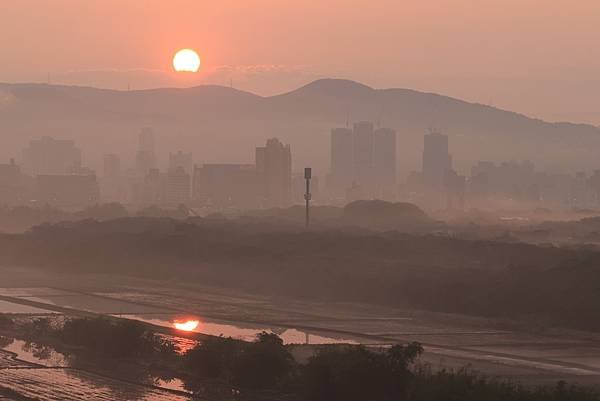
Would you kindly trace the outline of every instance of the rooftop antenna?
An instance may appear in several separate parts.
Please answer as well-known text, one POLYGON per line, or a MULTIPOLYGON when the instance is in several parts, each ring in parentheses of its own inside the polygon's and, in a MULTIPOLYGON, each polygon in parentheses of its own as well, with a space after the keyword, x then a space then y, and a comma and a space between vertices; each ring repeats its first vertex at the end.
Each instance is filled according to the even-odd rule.
POLYGON ((349 126, 350 113, 347 113, 346 120, 346 128, 350 127, 349 126))

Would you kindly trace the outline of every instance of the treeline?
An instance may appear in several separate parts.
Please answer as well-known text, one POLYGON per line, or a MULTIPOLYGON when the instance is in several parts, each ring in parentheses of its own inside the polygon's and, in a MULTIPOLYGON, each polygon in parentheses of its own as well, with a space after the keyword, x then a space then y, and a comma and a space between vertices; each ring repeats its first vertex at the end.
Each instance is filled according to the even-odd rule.
POLYGON ((147 207, 134 211, 129 211, 122 205, 118 203, 107 203, 90 206, 84 209, 76 211, 69 211, 63 210, 47 205, 41 207, 19 206, 12 207, 0 206, 0 232, 23 232, 35 226, 45 224, 53 224, 61 222, 77 221, 89 219, 99 221, 103 221, 127 217, 155 217, 179 219, 184 219, 188 217, 188 208, 165 209, 154 206, 147 207))
POLYGON ((345 345, 322 346, 304 363, 296 362, 290 350, 276 334, 262 332, 253 343, 220 337, 211 337, 201 341, 198 345, 182 354, 177 354, 169 341, 157 336, 141 323, 100 317, 91 319, 68 319, 63 325, 54 326, 44 319, 36 320, 25 328, 26 336, 41 343, 49 342, 77 355, 96 358, 109 359, 116 370, 119 364, 151 359, 154 365, 161 365, 169 377, 181 377, 188 390, 201 398, 230 400, 237 399, 280 399, 318 401, 509 401, 600 401, 599 394, 589 389, 560 383, 555 387, 526 388, 510 382, 489 379, 466 370, 452 371, 434 371, 418 362, 423 349, 418 343, 396 345, 386 349, 370 349, 363 346, 345 345))
MULTIPOLYGON (((417 206, 407 203, 393 203, 375 200, 352 202, 344 207, 324 206, 316 206, 311 209, 312 223, 322 227, 346 227, 351 226, 377 230, 395 229, 404 232, 426 232, 440 227, 439 222, 434 222, 417 206)), ((128 209, 118 202, 93 205, 79 211, 66 211, 46 205, 39 207, 20 206, 14 207, 0 207, 0 232, 22 232, 39 225, 86 220, 104 221, 129 217, 169 218, 183 221, 196 213, 184 205, 167 209, 156 206, 150 206, 137 209, 128 209)), ((286 208, 276 208, 230 212, 228 218, 219 213, 213 213, 206 216, 206 220, 211 221, 217 220, 224 221, 228 219, 241 223, 258 222, 262 224, 291 227, 303 227, 305 220, 305 209, 299 205, 286 208)))
POLYGON ((532 324, 544 324, 594 330, 600 329, 600 292, 596 289, 600 278, 600 252, 586 248, 579 249, 532 245, 512 242, 467 240, 431 235, 410 235, 393 232, 379 233, 357 230, 326 230, 306 231, 252 221, 236 222, 214 219, 189 219, 184 221, 165 218, 126 218, 103 222, 89 221, 39 226, 24 234, 0 235, 0 264, 39 267, 53 271, 120 274, 158 278, 172 278, 275 294, 320 300, 353 301, 519 320, 532 324))

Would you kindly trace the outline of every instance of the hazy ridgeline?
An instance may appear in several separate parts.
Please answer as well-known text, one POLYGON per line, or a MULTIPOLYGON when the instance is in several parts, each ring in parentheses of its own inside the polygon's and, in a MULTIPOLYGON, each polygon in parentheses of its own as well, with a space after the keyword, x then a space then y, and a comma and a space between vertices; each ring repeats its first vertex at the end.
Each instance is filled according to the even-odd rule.
POLYGON ((252 161, 254 147, 269 137, 279 137, 283 142, 292 144, 294 159, 323 173, 329 169, 329 135, 331 128, 342 126, 348 121, 378 121, 398 132, 398 167, 404 176, 421 165, 422 135, 429 129, 440 129, 451 138, 454 160, 460 170, 465 171, 479 160, 532 160, 539 168, 566 171, 592 170, 598 167, 594 150, 600 146, 600 131, 591 125, 562 123, 550 123, 484 105, 470 103, 444 96, 405 89, 376 89, 351 81, 326 79, 317 81, 291 92, 277 96, 263 97, 226 87, 204 86, 185 89, 162 89, 138 91, 118 91, 79 87, 27 84, 1 84, 0 127, 3 143, 0 160, 19 157, 24 146, 31 140, 46 135, 75 140, 84 151, 85 164, 99 172, 104 154, 115 153, 123 160, 130 160, 136 152, 138 134, 141 127, 152 126, 158 134, 158 141, 165 152, 187 149, 192 150, 196 159, 201 163, 244 162, 252 161), (544 152, 539 152, 540 142, 544 147, 544 152))

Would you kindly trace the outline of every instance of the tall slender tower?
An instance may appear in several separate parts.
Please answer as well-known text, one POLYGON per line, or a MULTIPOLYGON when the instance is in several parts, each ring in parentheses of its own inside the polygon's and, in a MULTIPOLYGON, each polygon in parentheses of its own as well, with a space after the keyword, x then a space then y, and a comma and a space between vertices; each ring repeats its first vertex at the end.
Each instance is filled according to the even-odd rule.
POLYGON ((306 192, 304 196, 305 201, 306 203, 305 218, 305 222, 306 228, 308 228, 310 224, 310 202, 312 198, 312 196, 310 190, 310 182, 312 178, 312 168, 305 168, 304 179, 305 177, 306 183, 306 192))

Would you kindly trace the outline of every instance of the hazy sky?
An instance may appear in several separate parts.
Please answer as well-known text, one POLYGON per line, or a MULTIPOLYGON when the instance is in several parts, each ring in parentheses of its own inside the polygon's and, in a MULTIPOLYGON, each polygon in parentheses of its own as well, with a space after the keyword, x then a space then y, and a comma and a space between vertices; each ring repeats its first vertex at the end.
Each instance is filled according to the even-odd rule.
POLYGON ((262 94, 285 92, 319 77, 340 77, 353 79, 377 87, 404 87, 435 92, 501 107, 548 119, 600 122, 600 0, 586 0, 292 0, 0 0, 0 82, 46 81, 49 73, 52 82, 124 89, 129 85, 134 89, 164 86, 185 86, 200 83, 214 83, 228 85, 262 94), (171 72, 171 60, 175 51, 183 46, 197 49, 203 60, 202 71, 193 77, 171 72))

